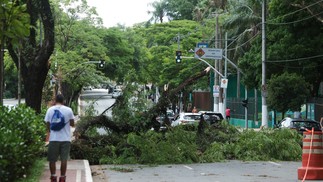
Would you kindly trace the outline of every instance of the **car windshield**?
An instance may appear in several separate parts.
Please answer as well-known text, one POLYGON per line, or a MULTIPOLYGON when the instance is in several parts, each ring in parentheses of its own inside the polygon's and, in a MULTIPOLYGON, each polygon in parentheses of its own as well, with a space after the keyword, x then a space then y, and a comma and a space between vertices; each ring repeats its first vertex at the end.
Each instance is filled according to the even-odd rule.
POLYGON ((199 120, 200 118, 200 116, 198 115, 186 115, 185 114, 184 119, 191 120, 199 120))
POLYGON ((298 128, 304 127, 305 128, 310 128, 308 129, 312 128, 316 128, 315 129, 319 128, 319 124, 315 122, 309 122, 311 121, 306 122, 302 121, 293 121, 293 127, 298 128))

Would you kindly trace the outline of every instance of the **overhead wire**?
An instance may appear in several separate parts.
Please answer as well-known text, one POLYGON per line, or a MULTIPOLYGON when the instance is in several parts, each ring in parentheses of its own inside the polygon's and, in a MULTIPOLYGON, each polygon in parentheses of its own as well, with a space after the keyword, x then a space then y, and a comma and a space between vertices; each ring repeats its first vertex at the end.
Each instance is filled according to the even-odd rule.
POLYGON ((236 50, 236 49, 241 47, 248 43, 258 36, 260 33, 259 32, 257 33, 249 39, 243 43, 233 48, 229 49, 226 50, 229 51, 236 50))
POLYGON ((266 20, 266 24, 275 25, 285 25, 292 24, 304 21, 312 18, 317 16, 321 14, 323 14, 323 10, 322 12, 318 13, 302 19, 294 21, 289 22, 275 23, 271 23, 267 21, 266 20))
POLYGON ((309 5, 302 8, 294 11, 290 13, 288 13, 284 15, 280 16, 282 17, 275 18, 271 20, 268 21, 272 21, 276 19, 288 16, 296 13, 303 10, 315 5, 320 3, 323 2, 323 0, 319 0, 321 1, 318 1, 309 5))
POLYGON ((307 68, 314 68, 319 66, 323 66, 323 62, 322 64, 313 65, 309 66, 310 65, 302 66, 289 66, 291 65, 286 66, 285 64, 281 64, 274 62, 275 63, 271 63, 274 64, 276 66, 281 67, 294 69, 307 68))
POLYGON ((313 56, 307 57, 299 58, 284 60, 267 60, 266 62, 272 63, 285 62, 292 62, 296 61, 305 60, 316 58, 323 57, 323 55, 315 55, 317 56, 313 56))

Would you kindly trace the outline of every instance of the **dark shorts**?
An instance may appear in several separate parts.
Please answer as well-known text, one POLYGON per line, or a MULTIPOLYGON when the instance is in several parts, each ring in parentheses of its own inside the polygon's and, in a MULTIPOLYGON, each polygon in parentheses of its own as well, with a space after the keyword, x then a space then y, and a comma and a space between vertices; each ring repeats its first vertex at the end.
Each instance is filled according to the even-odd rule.
POLYGON ((60 160, 63 161, 67 161, 69 159, 69 155, 71 146, 71 142, 66 142, 50 141, 48 147, 48 158, 47 156, 48 161, 52 162, 56 162, 58 159, 59 156, 60 158, 60 160))

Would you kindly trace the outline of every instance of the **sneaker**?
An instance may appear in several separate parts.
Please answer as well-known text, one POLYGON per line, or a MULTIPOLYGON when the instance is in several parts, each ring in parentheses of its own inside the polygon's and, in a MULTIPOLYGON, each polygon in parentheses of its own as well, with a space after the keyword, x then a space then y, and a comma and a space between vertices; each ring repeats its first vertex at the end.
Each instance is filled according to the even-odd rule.
POLYGON ((59 182, 65 182, 66 180, 66 176, 61 177, 59 178, 59 182))
POLYGON ((57 182, 57 177, 55 176, 51 176, 50 178, 51 182, 57 182))

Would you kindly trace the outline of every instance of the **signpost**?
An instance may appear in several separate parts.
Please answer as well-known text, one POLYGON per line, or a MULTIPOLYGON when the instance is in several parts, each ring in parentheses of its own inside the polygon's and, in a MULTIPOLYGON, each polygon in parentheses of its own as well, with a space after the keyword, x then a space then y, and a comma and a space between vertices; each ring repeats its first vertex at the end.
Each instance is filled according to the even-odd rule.
POLYGON ((196 58, 209 59, 222 59, 223 54, 223 50, 222 49, 210 48, 195 48, 195 53, 194 57, 196 58))

